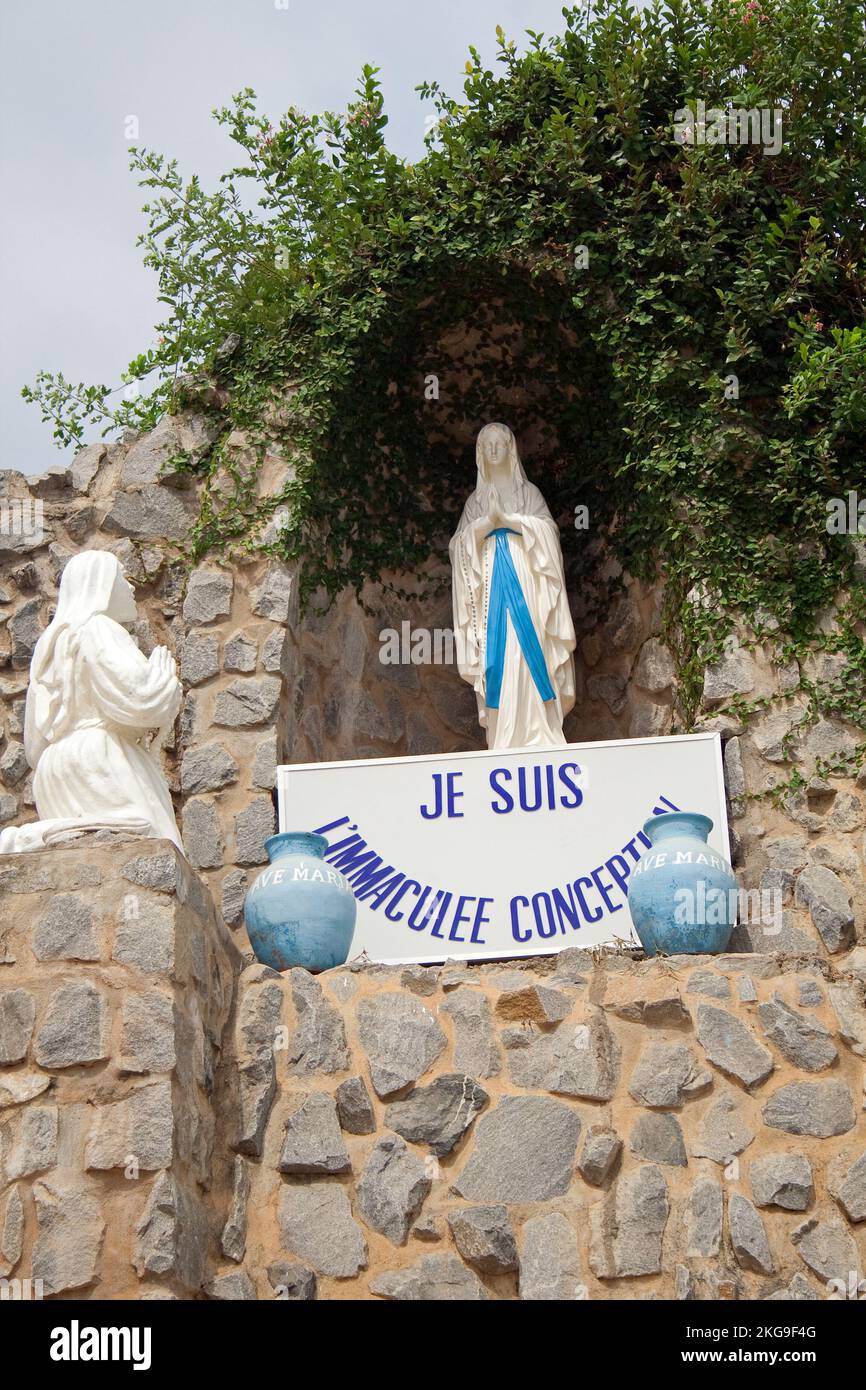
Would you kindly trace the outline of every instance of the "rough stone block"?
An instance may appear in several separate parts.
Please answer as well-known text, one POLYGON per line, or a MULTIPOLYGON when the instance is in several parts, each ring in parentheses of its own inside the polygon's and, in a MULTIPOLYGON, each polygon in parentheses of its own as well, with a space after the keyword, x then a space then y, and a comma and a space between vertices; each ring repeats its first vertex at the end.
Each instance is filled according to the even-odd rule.
POLYGON ((279 1223, 283 1247, 319 1273, 340 1279, 353 1278, 367 1264, 367 1245, 360 1228, 353 1219, 348 1198, 343 1188, 324 1179, 303 1185, 287 1187, 283 1192, 279 1208, 279 1223))
POLYGON ((228 571, 201 567, 191 574, 183 607, 183 621, 191 626, 202 626, 228 616, 231 610, 233 587, 232 574, 228 571))
POLYGON ((763 1118, 766 1125, 799 1135, 809 1135, 824 1138, 848 1132, 856 1123, 852 1094, 846 1082, 829 1081, 795 1082, 781 1087, 770 1096, 763 1108, 763 1118))
POLYGON ((732 1193, 729 1202, 728 1216, 732 1248, 736 1259, 741 1268, 765 1275, 774 1273, 776 1267, 762 1219, 751 1202, 740 1193, 732 1193))
POLYGON ((235 1155, 232 1173, 232 1189, 230 1210, 221 1237, 221 1247, 223 1256, 239 1264, 244 1258, 247 1227, 247 1206, 251 1189, 251 1178, 249 1165, 243 1157, 235 1155))
POLYGON ((590 1209, 590 1266, 598 1278, 604 1280, 622 1277, 636 1277, 660 1272, 662 1265, 662 1240, 670 1211, 667 1184, 659 1168, 649 1165, 643 1165, 621 1178, 605 1200, 590 1209))
POLYGON ((26 1056, 35 1023, 36 1009, 35 998, 29 991, 22 989, 0 990, 0 1064, 7 1065, 20 1061, 26 1056))
POLYGON ((639 1115, 631 1130, 629 1145, 632 1152, 655 1163, 676 1166, 686 1166, 688 1162, 681 1126, 675 1116, 666 1112, 653 1112, 639 1115))
POLYGON ((195 687, 216 676, 220 670, 219 653, 219 642, 216 636, 192 632, 187 636, 182 645, 180 655, 180 671, 181 679, 185 686, 195 687))
POLYGON ((135 492, 117 493, 102 525, 105 530, 114 534, 145 540, 186 540, 196 517, 195 502, 192 495, 152 483, 135 492))
POLYGON ((532 1217, 523 1225, 519 1272, 519 1296, 522 1301, 570 1301, 588 1298, 588 1291, 585 1284, 574 1230, 567 1218, 560 1212, 550 1212, 532 1217))
MULTIPOLYGON (((442 1003, 442 1011, 452 1019, 454 1031, 454 1067, 482 1080, 497 1075, 501 1068, 501 1056, 493 1024, 490 1006, 484 995, 474 989, 458 988, 442 1003)), ((436 988, 435 972, 422 970, 423 977, 433 975, 432 990, 436 988)), ((426 991, 415 989, 419 994, 426 991)))
POLYGON ((508 1021, 528 1022, 543 1025, 551 1025, 559 1022, 571 1012, 572 1003, 568 997, 559 991, 542 985, 531 984, 524 988, 503 992, 497 1000, 495 1011, 498 1018, 508 1021))
POLYGON ((126 902, 116 927, 113 955, 115 961, 149 973, 170 974, 175 964, 175 914, 173 906, 135 895, 132 900, 126 902))
POLYGON ((155 1073, 172 1071, 176 1062, 174 1005, 172 996, 154 990, 139 994, 125 994, 122 1001, 122 1036, 119 1069, 129 1073, 155 1073))
POLYGON ((249 884, 248 875, 241 869, 233 869, 223 878, 221 886, 221 912, 224 920, 230 926, 234 926, 240 923, 242 916, 245 899, 249 884))
POLYGON ((58 1125, 59 1121, 57 1105, 30 1105, 17 1113, 0 1131, 0 1155, 2 1159, 0 1166, 4 1185, 53 1167, 57 1159, 58 1125))
POLYGON ((514 1232, 505 1205, 490 1205, 463 1209, 448 1215, 448 1223, 455 1243, 462 1258, 482 1274, 504 1274, 518 1269, 518 1254, 514 1232))
POLYGON ((774 1206, 793 1211, 804 1211, 811 1205, 815 1194, 811 1165, 803 1154, 780 1153, 758 1156, 752 1160, 749 1172, 750 1183, 756 1204, 761 1207, 774 1206))
POLYGON ((268 858, 264 842, 276 832, 275 810, 271 797, 263 795, 254 798, 245 809, 235 817, 236 863, 243 865, 256 865, 266 863, 268 858))
POLYGON ((78 1065, 88 1065, 105 1059, 108 1054, 107 1023, 107 1002, 100 990, 86 981, 74 981, 60 987, 52 994, 35 1039, 34 1056, 40 1066, 50 1069, 60 1069, 78 1065))
POLYGON ((834 1279, 847 1295, 852 1283, 856 1284, 862 1276, 863 1263, 853 1236, 840 1218, 834 1217, 823 1220, 813 1217, 794 1229, 791 1234, 791 1240, 804 1262, 825 1284, 834 1279))
POLYGON ((547 1097, 527 1096, 504 1096, 493 1110, 476 1124, 474 1143, 468 1161, 454 1184, 454 1191, 467 1199, 481 1201, 541 1201, 565 1193, 571 1183, 581 1123, 576 1111, 564 1103, 547 1097))
POLYGON ((174 1128, 171 1082, 167 1079, 140 1086, 123 1099, 97 1107, 85 1148, 85 1167, 90 1170, 136 1167, 141 1170, 155 1170, 169 1167, 172 1161, 174 1128))
POLYGON ((171 1173, 162 1171, 154 1182, 137 1225, 133 1256, 133 1265, 139 1277, 172 1274, 188 1289, 196 1291, 200 1288, 205 1275, 209 1234, 209 1221, 202 1203, 171 1173))
POLYGON ((480 1280, 462 1262, 456 1255, 442 1253, 424 1256, 412 1266, 390 1273, 381 1274, 370 1281, 370 1292, 384 1298, 399 1301, 485 1301, 490 1297, 480 1280))
POLYGON ((689 1258, 715 1258, 721 1249, 723 1212, 722 1184, 711 1178, 701 1178, 694 1184, 690 1196, 686 1220, 685 1255, 689 1258))
POLYGON ((100 959, 100 943, 91 903, 81 894, 66 893, 53 896, 46 909, 33 928, 32 939, 33 951, 38 960, 68 960, 95 961, 100 959))
POLYGON ((269 1281, 277 1299, 288 1301, 311 1301, 317 1298, 317 1278, 313 1271, 300 1264, 293 1264, 283 1261, 278 1261, 269 1265, 267 1271, 269 1281))
POLYGON ((237 762, 220 744, 213 743, 206 745, 187 749, 183 756, 180 773, 182 790, 185 795, 193 795, 203 792, 220 790, 237 781, 239 770, 237 762))
POLYGON ((398 993, 385 992, 361 1000, 358 1009, 359 1037, 370 1062, 371 1080, 379 1097, 386 1098, 422 1076, 445 1047, 446 1037, 433 1015, 417 998, 398 993))
POLYGON ((423 1161, 410 1151, 403 1139, 392 1135, 385 1135, 375 1144, 357 1186, 357 1200, 359 1213, 368 1226, 384 1235, 394 1244, 404 1244, 410 1228, 431 1188, 432 1180, 423 1161))
POLYGON ((261 584, 251 594, 251 607, 253 612, 260 617, 283 623, 288 621, 293 595, 293 577, 291 571, 283 564, 276 562, 269 565, 261 584))
POLYGON ((592 1126, 587 1132, 582 1152, 577 1165, 578 1170, 586 1181, 596 1186, 602 1186, 613 1173, 618 1163, 622 1150, 622 1141, 613 1131, 602 1126, 592 1126))
POLYGON ((43 1293, 50 1295, 83 1288, 92 1283, 97 1274, 105 1226, 99 1197, 95 1191, 73 1186, 58 1175, 51 1182, 41 1181, 34 1184, 33 1190, 36 1212, 37 1230, 32 1262, 32 1277, 43 1281, 43 1293))
POLYGON ((224 849, 219 818, 213 801, 198 797, 186 802, 182 815, 182 831, 184 844, 190 863, 199 868, 220 868, 224 861, 224 849))
POLYGON ((0 1201, 0 1278, 5 1278, 12 1274, 22 1256, 25 1224, 24 1206, 22 1194, 23 1189, 20 1184, 11 1187, 0 1201))
POLYGON ((343 1130, 353 1134, 369 1134, 374 1132, 376 1127, 375 1115, 370 1097, 362 1077, 356 1076, 342 1082, 337 1088, 335 1096, 339 1121, 343 1130))
POLYGON ((233 682, 231 686, 219 693, 216 700, 213 721, 215 725, 230 728, 241 728, 254 727, 272 722, 276 714, 281 691, 281 682, 278 677, 268 675, 260 677, 250 677, 233 682))
POLYGON ((774 1068, 772 1054, 755 1037, 744 1023, 734 1013, 702 1003, 698 1008, 696 1029, 699 1042, 711 1062, 749 1088, 759 1085, 770 1075, 774 1068))
POLYGON ((416 1087, 404 1098, 391 1103, 386 1109, 385 1124, 411 1142, 428 1144, 432 1153, 442 1156, 452 1150, 488 1102, 489 1097, 482 1087, 469 1076, 459 1073, 448 1073, 438 1077, 428 1086, 416 1087))
POLYGON ((342 1136, 338 1120, 336 1102, 328 1095, 321 1092, 312 1092, 300 1097, 300 1103, 288 1117, 278 1167, 281 1172, 292 1174, 322 1174, 343 1173, 351 1170, 351 1161, 342 1136))
POLYGON ((226 640, 224 651, 224 666, 226 671, 248 674, 254 671, 256 667, 258 654, 258 645, 245 631, 237 631, 226 640))
POLYGON ((343 1019, 337 1009, 326 1000, 319 984, 307 971, 297 968, 289 972, 293 1001, 297 1015, 298 1024, 289 1045, 289 1059, 292 1072, 299 1074, 318 1072, 332 1073, 349 1068, 351 1062, 343 1019))
POLYGON ((854 916, 849 895, 844 885, 833 871, 820 865, 811 865, 801 872, 796 882, 795 896, 797 901, 809 909, 813 922, 828 950, 832 953, 845 949, 853 942, 854 916))
POLYGON ((629 1083, 629 1094, 642 1105, 661 1108, 682 1106, 687 1098, 705 1091, 712 1083, 712 1074, 701 1065, 692 1050, 682 1043, 653 1043, 644 1051, 629 1083))

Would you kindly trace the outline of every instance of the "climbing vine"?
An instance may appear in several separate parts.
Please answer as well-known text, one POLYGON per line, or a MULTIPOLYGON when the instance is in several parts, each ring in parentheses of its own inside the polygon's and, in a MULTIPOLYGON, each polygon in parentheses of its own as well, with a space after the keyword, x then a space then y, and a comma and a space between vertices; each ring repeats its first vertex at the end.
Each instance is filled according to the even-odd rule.
POLYGON ((560 36, 531 35, 525 52, 501 32, 494 70, 471 48, 460 99, 423 83, 421 109, 434 115, 424 158, 411 165, 388 150, 378 74, 368 66, 347 112, 309 115, 292 108, 271 125, 247 89, 215 115, 241 153, 212 193, 160 155, 136 149, 132 164, 148 194, 141 244, 167 310, 154 343, 129 366, 125 381, 143 388, 131 398, 43 373, 26 390, 62 444, 80 442, 88 425, 144 427, 189 403, 220 413, 223 429, 215 447, 186 464, 208 479, 193 554, 253 544, 274 510, 282 523, 264 534, 270 547, 303 564, 304 594, 433 572, 472 479, 474 433, 485 420, 504 417, 514 428, 562 529, 570 582, 587 580, 598 548, 570 523, 577 504, 588 507, 592 535, 638 578, 667 580, 665 630, 680 663, 682 715, 688 727, 699 704, 702 671, 738 620, 773 647, 780 663, 818 648, 847 654, 847 675, 824 689, 801 683, 814 705, 866 725, 863 542, 827 531, 827 502, 863 485, 866 411, 866 41, 860 0, 672 0, 635 11, 625 0, 602 0, 592 12, 565 8, 560 36), (265 499, 255 485, 262 466, 274 458, 285 463, 285 484, 265 499), (726 139, 711 140, 698 112, 724 112, 726 139), (729 135, 735 113, 757 113, 751 140, 729 135))

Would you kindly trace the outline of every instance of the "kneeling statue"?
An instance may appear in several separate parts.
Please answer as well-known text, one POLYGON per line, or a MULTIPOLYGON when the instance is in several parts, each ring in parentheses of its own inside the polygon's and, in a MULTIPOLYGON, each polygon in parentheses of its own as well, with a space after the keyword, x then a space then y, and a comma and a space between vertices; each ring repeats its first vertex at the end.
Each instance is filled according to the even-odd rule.
POLYGON ((183 850, 169 792, 159 764, 145 741, 148 730, 165 731, 174 720, 183 697, 174 659, 166 647, 158 645, 147 659, 123 625, 134 623, 137 613, 133 591, 116 556, 106 551, 85 551, 70 558, 63 572, 56 615, 39 639, 32 658, 25 714, 24 748, 29 765, 34 769, 33 790, 39 821, 0 832, 0 854, 35 850, 80 831, 106 829, 168 839, 183 850))

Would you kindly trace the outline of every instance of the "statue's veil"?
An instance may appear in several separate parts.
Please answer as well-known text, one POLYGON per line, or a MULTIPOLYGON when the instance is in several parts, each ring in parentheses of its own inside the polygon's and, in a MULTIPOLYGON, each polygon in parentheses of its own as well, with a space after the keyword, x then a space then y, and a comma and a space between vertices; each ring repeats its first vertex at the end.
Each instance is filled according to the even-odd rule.
POLYGON ((88 551, 71 557, 63 570, 56 614, 37 642, 32 660, 25 714, 25 748, 30 764, 35 765, 30 753, 39 744, 50 742, 67 717, 80 631, 86 622, 96 614, 110 615, 118 579, 123 579, 123 568, 116 556, 106 551, 88 551))
POLYGON ((475 490, 466 502, 455 536, 459 534, 472 522, 489 514, 492 501, 502 503, 497 487, 490 477, 486 455, 485 444, 491 432, 500 432, 506 436, 508 459, 511 473, 513 500, 508 510, 519 514, 550 517, 549 512, 537 487, 527 479, 513 432, 507 425, 499 422, 491 422, 483 427, 478 434, 476 444, 476 457, 477 477, 475 490))

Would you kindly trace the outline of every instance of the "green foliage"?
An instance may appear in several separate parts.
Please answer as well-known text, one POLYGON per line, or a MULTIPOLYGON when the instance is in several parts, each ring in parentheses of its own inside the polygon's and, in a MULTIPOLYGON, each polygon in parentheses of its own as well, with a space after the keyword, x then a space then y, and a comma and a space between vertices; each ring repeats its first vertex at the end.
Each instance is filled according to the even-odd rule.
MULTIPOLYGON (((226 417, 223 439, 201 466, 210 477, 193 553, 247 543, 269 506, 288 509, 278 548, 304 564, 305 593, 420 571, 442 551, 473 476, 472 440, 483 421, 503 417, 514 427, 562 530, 571 581, 587 583, 595 550, 567 524, 577 503, 588 504, 594 532, 642 579, 667 578, 666 630, 681 662, 683 722, 694 720, 703 666, 738 616, 776 646, 780 660, 827 643, 845 650, 863 674, 863 590, 848 541, 825 530, 827 500, 865 482, 866 41, 860 0, 791 0, 766 12, 753 0, 669 0, 635 12, 625 0, 602 0, 592 15, 566 8, 561 37, 532 35, 525 54, 501 32, 495 72, 471 48, 461 100, 425 83, 418 91, 436 116, 424 159, 410 166, 388 150, 377 70, 367 66, 348 112, 309 116, 291 108, 274 127, 259 114, 249 89, 216 115, 243 155, 212 195, 156 154, 136 150, 132 164, 151 193, 142 244, 167 310, 156 345, 130 366, 128 379, 151 383, 142 399, 112 411, 107 388, 76 388, 43 373, 30 393, 62 442, 80 441, 86 420, 144 425, 202 393, 226 417), (674 139, 678 110, 705 107, 781 110, 784 142, 776 155, 754 143, 683 144, 674 139), (240 431, 260 463, 268 453, 291 466, 282 495, 263 505, 236 448, 240 431), (826 639, 815 614, 840 605, 838 632, 826 639), (439 377, 439 400, 426 398, 429 375, 439 377)), ((862 688, 828 693, 830 708, 866 723, 862 688)))

